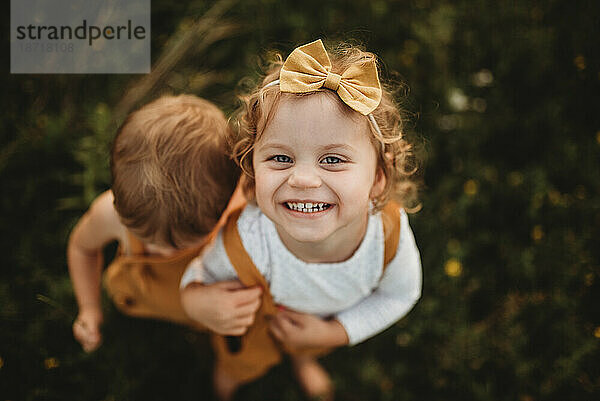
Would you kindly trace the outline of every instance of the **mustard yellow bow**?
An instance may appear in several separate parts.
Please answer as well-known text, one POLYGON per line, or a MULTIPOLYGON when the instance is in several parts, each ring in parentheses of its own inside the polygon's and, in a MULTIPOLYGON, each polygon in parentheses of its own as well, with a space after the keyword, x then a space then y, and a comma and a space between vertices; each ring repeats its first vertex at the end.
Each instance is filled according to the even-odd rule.
POLYGON ((382 92, 374 59, 362 64, 352 65, 340 75, 331 72, 331 62, 320 39, 294 49, 283 64, 280 74, 280 88, 281 92, 298 93, 303 93, 315 91, 321 88, 325 88, 335 91, 338 95, 348 106, 364 115, 369 115, 380 104, 382 92))

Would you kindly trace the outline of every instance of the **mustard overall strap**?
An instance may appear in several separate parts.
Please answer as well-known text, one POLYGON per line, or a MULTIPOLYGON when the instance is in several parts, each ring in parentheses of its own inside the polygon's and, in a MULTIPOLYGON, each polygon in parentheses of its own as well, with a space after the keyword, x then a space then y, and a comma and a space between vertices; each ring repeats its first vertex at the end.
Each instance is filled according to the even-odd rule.
POLYGON ((384 236, 384 266, 384 270, 394 257, 397 251, 400 234, 400 210, 399 206, 396 202, 390 201, 386 205, 382 211, 382 217, 384 236))
POLYGON ((244 247, 237 228, 237 221, 243 209, 243 207, 231 213, 223 231, 223 239, 226 252, 231 263, 236 270, 239 280, 247 287, 258 286, 262 287, 263 291, 261 308, 264 308, 265 314, 276 314, 277 309, 269 291, 269 286, 264 277, 255 266, 244 247))

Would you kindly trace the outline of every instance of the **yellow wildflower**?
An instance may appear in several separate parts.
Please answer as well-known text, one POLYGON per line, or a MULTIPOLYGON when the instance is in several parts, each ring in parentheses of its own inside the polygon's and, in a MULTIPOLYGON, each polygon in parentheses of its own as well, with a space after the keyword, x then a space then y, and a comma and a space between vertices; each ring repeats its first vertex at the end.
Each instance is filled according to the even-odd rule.
POLYGON ((535 241, 539 241, 543 238, 544 234, 544 232, 541 226, 539 225, 537 225, 533 227, 531 234, 532 239, 535 241))
POLYGON ((56 368, 60 366, 59 360, 53 357, 49 357, 51 358, 46 358, 44 361, 44 365, 46 369, 52 369, 56 368))
POLYGON ((445 263, 444 268, 446 274, 451 277, 457 277, 461 275, 462 273, 462 264, 457 259, 451 258, 453 259, 450 259, 445 263))
POLYGON ((581 71, 585 69, 586 67, 586 61, 584 56, 583 55, 579 55, 575 57, 574 62, 575 65, 577 69, 581 71))
POLYGON ((468 179, 465 183, 463 188, 465 193, 469 196, 474 196, 478 191, 478 185, 476 181, 472 179, 468 179))

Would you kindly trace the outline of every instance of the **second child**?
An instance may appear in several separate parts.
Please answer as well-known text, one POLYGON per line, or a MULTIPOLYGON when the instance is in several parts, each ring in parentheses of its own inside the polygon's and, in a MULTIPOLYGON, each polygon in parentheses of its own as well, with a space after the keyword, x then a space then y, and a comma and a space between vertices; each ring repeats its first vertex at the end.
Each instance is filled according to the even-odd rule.
MULTIPOLYGON (((97 197, 72 231, 68 246, 68 265, 79 309, 78 315, 73 325, 73 335, 86 352, 93 351, 101 344, 103 315, 101 306, 102 248, 111 241, 119 241, 119 254, 104 273, 105 285, 115 305, 124 313, 131 316, 166 320, 198 327, 197 323, 188 318, 181 306, 178 289, 180 278, 186 266, 211 239, 236 187, 239 171, 228 155, 228 123, 222 112, 212 103, 191 95, 161 97, 129 115, 119 130, 113 144, 111 156, 112 188, 97 197)), ((211 287, 211 295, 222 298, 222 308, 228 302, 235 311, 239 302, 249 300, 258 308, 260 289, 241 289, 239 282, 227 282, 211 287)), ((238 190, 231 201, 231 207, 244 201, 238 190)))

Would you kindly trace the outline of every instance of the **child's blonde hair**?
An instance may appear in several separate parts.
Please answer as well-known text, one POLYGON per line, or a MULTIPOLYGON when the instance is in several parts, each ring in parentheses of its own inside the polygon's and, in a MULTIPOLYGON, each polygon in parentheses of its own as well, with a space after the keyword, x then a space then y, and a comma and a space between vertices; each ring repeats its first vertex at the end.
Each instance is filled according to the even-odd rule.
POLYGON ((115 207, 123 223, 135 234, 147 241, 181 248, 187 243, 209 233, 217 223, 235 188, 240 171, 229 157, 228 137, 229 131, 227 120, 221 111, 212 103, 191 95, 161 97, 129 115, 119 130, 113 144, 111 155, 112 187, 115 207))
MULTIPOLYGON (((403 137, 403 120, 390 90, 384 87, 381 101, 377 108, 371 113, 380 129, 380 134, 369 121, 371 140, 378 155, 378 165, 382 170, 386 178, 386 185, 381 195, 374 199, 374 211, 380 210, 388 201, 393 199, 405 207, 414 207, 417 201, 417 184, 413 177, 417 169, 417 161, 412 151, 412 145, 403 137)), ((244 191, 248 199, 253 198, 254 186, 252 155, 254 146, 273 117, 273 113, 282 96, 304 96, 324 92, 329 96, 337 98, 341 110, 351 118, 367 118, 349 107, 332 91, 325 89, 319 89, 313 92, 298 94, 282 93, 278 85, 267 85, 278 79, 283 62, 281 57, 278 53, 270 64, 267 73, 260 85, 248 94, 240 96, 242 105, 238 113, 237 128, 233 133, 233 157, 244 173, 244 191)), ((333 51, 327 50, 332 65, 331 72, 341 74, 351 66, 363 64, 376 59, 375 55, 354 46, 343 44, 336 47, 333 51)))

